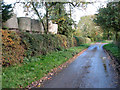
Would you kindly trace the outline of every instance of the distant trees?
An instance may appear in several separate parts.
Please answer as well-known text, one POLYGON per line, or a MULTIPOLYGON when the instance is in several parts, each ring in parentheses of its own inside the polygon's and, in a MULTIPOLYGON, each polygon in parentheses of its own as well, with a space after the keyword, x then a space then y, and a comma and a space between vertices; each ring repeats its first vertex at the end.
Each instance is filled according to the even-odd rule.
POLYGON ((108 39, 109 37, 109 32, 112 31, 110 32, 115 32, 115 37, 117 41, 118 37, 117 38, 118 34, 119 30, 120 32, 120 1, 118 2, 109 2, 107 5, 107 7, 101 8, 98 10, 98 14, 96 15, 96 19, 94 21, 99 25, 105 30, 108 32, 108 39))
POLYGON ((101 40, 103 37, 103 32, 101 28, 99 27, 101 26, 97 26, 94 22, 93 19, 94 21, 95 15, 88 15, 90 16, 85 16, 81 17, 81 18, 78 24, 78 30, 75 32, 78 32, 74 34, 77 36, 79 36, 91 38, 92 41, 101 40))

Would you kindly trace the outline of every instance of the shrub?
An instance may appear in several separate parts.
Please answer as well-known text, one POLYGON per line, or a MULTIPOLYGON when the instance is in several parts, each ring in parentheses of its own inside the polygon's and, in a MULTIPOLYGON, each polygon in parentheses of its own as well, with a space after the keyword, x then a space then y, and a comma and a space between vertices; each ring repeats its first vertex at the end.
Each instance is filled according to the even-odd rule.
POLYGON ((73 37, 74 46, 77 46, 77 41, 75 37, 73 37))
POLYGON ((78 37, 74 36, 77 42, 77 46, 78 46, 85 43, 85 38, 83 37, 78 37))
POLYGON ((58 34, 57 36, 60 42, 60 46, 64 48, 67 48, 67 37, 63 35, 58 34))
POLYGON ((91 39, 89 38, 85 38, 85 43, 91 43, 91 39))
MULTIPOLYGON (((74 37, 73 40, 74 46, 72 43, 72 39, 71 37, 69 38, 63 35, 57 34, 58 35, 48 34, 31 34, 27 32, 21 32, 17 33, 14 31, 9 31, 5 30, 3 31, 2 32, 3 36, 2 34, 3 40, 2 38, 3 44, 3 59, 2 57, 3 61, 3 66, 6 66, 14 64, 21 63, 23 62, 23 58, 25 57, 30 58, 33 56, 36 56, 45 55, 54 51, 58 51, 69 48, 69 47, 76 46, 80 46, 78 45, 83 44, 85 43, 85 39, 82 37, 74 37)), ((87 42, 91 41, 89 40, 91 39, 86 39, 87 42)))
POLYGON ((25 51, 23 47, 20 42, 21 42, 21 40, 17 33, 13 31, 2 30, 2 44, 3 42, 2 47, 2 65, 5 66, 11 65, 14 64, 23 62, 24 55, 24 51, 25 51))
POLYGON ((76 46, 79 46, 80 45, 79 40, 79 38, 75 36, 74 35, 75 41, 74 39, 76 46))
POLYGON ((82 44, 89 43, 91 42, 91 39, 90 38, 80 37, 75 36, 73 37, 74 45, 74 46, 78 46, 82 44))
POLYGON ((68 49, 69 47, 73 47, 74 46, 74 42, 72 37, 68 37, 67 41, 67 45, 68 49))
POLYGON ((67 45, 72 43, 70 43, 70 39, 69 41, 66 36, 62 35, 45 34, 31 34, 23 32, 21 32, 20 35, 22 39, 22 43, 24 44, 26 48, 24 49, 26 49, 26 53, 25 53, 27 57, 31 56, 46 55, 46 54, 51 52, 54 51, 58 51, 64 49, 62 48, 67 48, 71 46, 72 45, 67 45))
POLYGON ((79 41, 79 44, 84 44, 85 42, 85 37, 78 37, 79 41))
POLYGON ((120 32, 118 32, 118 39, 116 44, 117 44, 120 49, 120 32))

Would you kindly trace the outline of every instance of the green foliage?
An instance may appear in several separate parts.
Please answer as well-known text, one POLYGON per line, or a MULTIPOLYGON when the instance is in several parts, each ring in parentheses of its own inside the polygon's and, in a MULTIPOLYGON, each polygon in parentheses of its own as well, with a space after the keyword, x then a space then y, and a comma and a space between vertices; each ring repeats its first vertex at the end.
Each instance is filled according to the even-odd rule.
POLYGON ((78 30, 75 31, 74 35, 78 36, 79 38, 79 36, 84 37, 90 38, 93 42, 94 41, 99 40, 103 38, 103 33, 102 29, 98 26, 96 26, 96 25, 93 21, 93 19, 96 17, 93 15, 91 16, 90 14, 89 16, 85 16, 81 17, 81 19, 78 24, 78 30))
POLYGON ((112 53, 114 57, 116 57, 119 61, 120 63, 120 48, 118 48, 118 46, 114 44, 107 44, 103 46, 104 48, 112 53))
POLYGON ((50 19, 54 22, 52 23, 57 23, 58 25, 58 33, 64 35, 68 37, 71 37, 73 32, 74 32, 74 29, 72 29, 72 24, 73 26, 74 22, 72 18, 68 17, 69 16, 66 12, 64 5, 64 3, 58 2, 57 2, 55 6, 50 9, 50 19))
POLYGON ((86 44, 84 43, 88 44, 86 43, 91 43, 91 39, 90 38, 80 37, 74 36, 74 46, 80 46, 82 44, 86 44))
POLYGON ((11 18, 12 16, 12 10, 13 12, 12 7, 12 5, 11 4, 5 5, 3 2, 1 6, 2 6, 2 22, 4 22, 11 18))
POLYGON ((83 37, 78 37, 79 41, 79 44, 85 44, 85 38, 83 37))
POLYGON ((120 48, 120 32, 118 32, 118 38, 116 42, 115 42, 118 47, 120 48))
POLYGON ((27 51, 26 50, 26 55, 27 57, 31 56, 42 55, 46 55, 46 54, 51 52, 53 51, 57 51, 61 50, 65 48, 71 47, 71 41, 70 43, 71 39, 70 41, 66 36, 62 35, 58 35, 46 34, 33 34, 25 33, 21 33, 22 42, 25 46, 25 48, 27 51))
POLYGON ((84 46, 74 47, 61 51, 57 52, 50 53, 52 54, 48 54, 45 56, 33 57, 29 59, 25 58, 24 61, 24 65, 20 65, 20 66, 18 65, 5 68, 2 68, 2 87, 5 88, 16 88, 23 87, 23 88, 35 81, 38 80, 46 74, 52 69, 59 66, 60 65, 65 62, 74 55, 79 52, 88 47, 88 45, 82 45, 84 46))
POLYGON ((76 41, 77 46, 81 45, 79 44, 79 40, 78 37, 74 36, 74 37, 76 41))
POLYGON ((66 16, 65 19, 67 19, 63 22, 59 23, 59 26, 58 33, 64 35, 68 37, 71 37, 73 33, 73 32, 76 30, 72 29, 72 24, 74 23, 72 19, 66 16))
MULTIPOLYGON (((85 43, 85 39, 81 37, 77 37, 74 40, 75 44, 77 41, 77 44, 72 45, 72 41, 73 37, 72 40, 70 36, 70 38, 65 36, 65 35, 56 34, 58 35, 47 34, 32 34, 25 32, 19 32, 19 34, 15 33, 17 32, 12 31, 2 30, 3 38, 2 36, 3 45, 3 49, 2 47, 3 52, 3 56, 2 61, 3 59, 3 64, 1 65, 5 66, 21 63, 23 62, 23 58, 25 57, 30 58, 33 56, 45 55, 52 52, 56 51, 60 51, 71 47, 73 46, 77 46, 81 44, 84 44, 85 43), (78 40, 76 39, 78 38, 78 40)), ((25 60, 27 60, 26 58, 25 60)))
POLYGON ((109 35, 109 31, 110 31, 114 32, 115 30, 116 34, 116 41, 118 39, 117 34, 118 31, 120 31, 120 24, 119 26, 120 20, 120 12, 119 14, 120 10, 120 1, 118 2, 109 2, 107 5, 107 7, 101 8, 100 8, 98 12, 99 12, 97 15, 95 20, 94 21, 108 32, 108 37, 109 35))

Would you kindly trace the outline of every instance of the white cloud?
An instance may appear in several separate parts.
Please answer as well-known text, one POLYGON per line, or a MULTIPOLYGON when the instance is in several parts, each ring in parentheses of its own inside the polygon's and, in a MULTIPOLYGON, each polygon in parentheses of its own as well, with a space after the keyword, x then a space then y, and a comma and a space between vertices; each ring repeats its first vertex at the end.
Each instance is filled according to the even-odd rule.
POLYGON ((86 9, 84 9, 80 10, 76 8, 75 10, 74 8, 73 17, 72 15, 73 19, 77 22, 75 23, 78 23, 81 17, 84 16, 89 15, 93 15, 97 13, 98 9, 102 6, 106 6, 106 3, 100 2, 95 2, 97 3, 89 4, 88 4, 86 9))
MULTIPOLYGON (((80 7, 79 9, 77 8, 76 7, 72 13, 72 18, 78 23, 80 19, 80 17, 88 15, 92 15, 97 13, 98 8, 103 5, 105 6, 107 4, 105 2, 109 0, 85 0, 87 1, 91 1, 92 2, 96 1, 96 3, 92 4, 88 4, 86 9, 84 10, 83 8, 82 11, 80 7)), ((25 17, 25 13, 22 5, 18 4, 17 4, 14 10, 14 13, 17 14, 17 17, 25 17)), ((5 0, 3 1, 7 4, 12 4, 17 1, 20 1, 18 0, 5 0)), ((32 13, 27 17, 31 17, 33 13, 32 11, 32 13)), ((45 10, 41 9, 43 13, 44 12, 45 14, 45 10)), ((37 16, 34 16, 34 18, 37 18, 37 16)), ((67 10, 69 10, 68 7, 67 10)))

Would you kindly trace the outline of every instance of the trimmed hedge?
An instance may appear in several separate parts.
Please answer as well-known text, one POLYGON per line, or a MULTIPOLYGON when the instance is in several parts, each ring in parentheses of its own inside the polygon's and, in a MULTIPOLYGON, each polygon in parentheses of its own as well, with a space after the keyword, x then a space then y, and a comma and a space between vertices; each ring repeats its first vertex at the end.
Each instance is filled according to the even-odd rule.
POLYGON ((89 38, 85 38, 85 43, 91 43, 91 39, 89 38))
POLYGON ((46 55, 46 54, 51 52, 54 51, 59 51, 63 49, 71 47, 71 44, 67 37, 63 35, 59 35, 47 34, 34 34, 24 33, 26 32, 22 33, 24 32, 20 33, 20 35, 22 39, 22 43, 24 44, 27 51, 26 53, 25 53, 27 57, 31 56, 46 55))
POLYGON ((29 58, 29 57, 42 55, 46 55, 46 54, 54 51, 58 51, 71 47, 71 43, 69 39, 66 36, 62 35, 43 34, 32 34, 25 32, 16 33, 15 31, 2 30, 2 43, 3 41, 2 50, 3 51, 2 55, 3 53, 2 62, 3 60, 2 64, 3 66, 7 66, 15 64, 22 63, 24 58, 25 57, 29 58))
POLYGON ((50 53, 54 51, 60 51, 64 49, 69 48, 73 46, 78 46, 85 43, 90 43, 90 39, 89 38, 77 37, 74 36, 73 38, 69 38, 64 35, 56 34, 58 35, 48 34, 31 34, 27 32, 21 32, 17 33, 14 31, 2 30, 2 39, 3 45, 2 49, 3 53, 3 59, 2 57, 3 62, 2 66, 7 66, 19 63, 22 63, 24 58, 25 57, 29 58, 33 56, 47 55, 45 54, 50 53))
POLYGON ((74 36, 73 41, 74 39, 74 46, 78 46, 82 44, 89 43, 91 43, 91 39, 89 38, 82 37, 78 37, 74 36))

